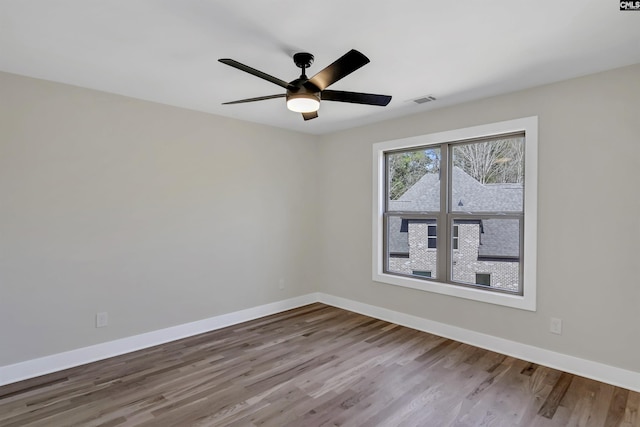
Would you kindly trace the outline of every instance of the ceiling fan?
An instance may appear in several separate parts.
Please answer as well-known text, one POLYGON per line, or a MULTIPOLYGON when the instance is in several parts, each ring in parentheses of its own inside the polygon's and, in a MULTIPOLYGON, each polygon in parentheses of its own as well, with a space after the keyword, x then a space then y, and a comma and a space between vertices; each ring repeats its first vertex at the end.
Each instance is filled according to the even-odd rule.
POLYGON ((391 100, 392 96, 355 92, 328 90, 326 88, 370 62, 368 58, 358 51, 353 49, 309 79, 304 72, 313 63, 314 57, 311 53, 302 52, 294 54, 293 59, 295 64, 302 69, 301 76, 291 82, 287 82, 231 59, 218 59, 223 63, 273 83, 286 89, 286 93, 276 94, 222 103, 225 105, 252 102, 278 98, 286 98, 288 109, 302 114, 305 121, 318 117, 317 109, 319 109, 321 100, 353 103, 382 106, 386 106, 391 100))

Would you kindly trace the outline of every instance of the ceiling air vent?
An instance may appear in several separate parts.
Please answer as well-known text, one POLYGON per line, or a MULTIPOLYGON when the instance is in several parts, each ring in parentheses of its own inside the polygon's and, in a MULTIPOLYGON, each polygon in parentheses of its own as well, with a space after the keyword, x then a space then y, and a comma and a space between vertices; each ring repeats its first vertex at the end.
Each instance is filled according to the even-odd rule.
POLYGON ((426 96, 424 96, 413 100, 413 102, 417 103, 418 104, 423 104, 428 102, 435 101, 436 99, 434 96, 430 95, 426 96))

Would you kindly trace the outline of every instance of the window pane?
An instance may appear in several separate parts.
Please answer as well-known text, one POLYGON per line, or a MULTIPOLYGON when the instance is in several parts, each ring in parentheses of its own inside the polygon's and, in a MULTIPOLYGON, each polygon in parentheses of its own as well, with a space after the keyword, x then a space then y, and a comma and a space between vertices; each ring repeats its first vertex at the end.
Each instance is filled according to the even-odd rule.
POLYGON ((510 137, 495 140, 453 145, 452 150, 452 193, 451 204, 452 211, 465 212, 523 212, 524 174, 524 137, 510 137))
POLYGON ((419 149, 421 150, 390 153, 386 154, 387 166, 387 203, 389 211, 424 212, 436 212, 440 210, 440 148, 419 149))
POLYGON ((429 237, 429 228, 435 228, 436 218, 402 218, 401 216, 389 215, 387 219, 387 243, 388 251, 386 263, 388 272, 410 275, 425 276, 425 274, 419 274, 414 272, 430 272, 430 277, 435 278, 437 261, 436 240, 435 236, 429 237))
POLYGON ((431 277, 431 271, 425 271, 415 270, 411 273, 414 275, 424 277, 431 277))
POLYGON ((454 227, 458 226, 458 250, 452 254, 452 277, 454 282, 485 285, 498 289, 519 292, 520 270, 520 228, 521 222, 517 219, 476 219, 472 220, 454 220, 454 227), (490 276, 490 280, 486 278, 490 276))

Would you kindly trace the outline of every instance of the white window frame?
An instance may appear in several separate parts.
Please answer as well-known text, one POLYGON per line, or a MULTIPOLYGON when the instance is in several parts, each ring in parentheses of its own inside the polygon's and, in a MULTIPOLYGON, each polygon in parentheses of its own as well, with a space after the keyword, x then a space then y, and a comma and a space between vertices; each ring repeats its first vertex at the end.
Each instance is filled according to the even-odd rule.
POLYGON ((532 311, 536 311, 537 231, 538 116, 523 118, 447 131, 373 144, 373 215, 372 228, 373 244, 372 259, 373 263, 372 280, 378 282, 505 306, 532 311), (517 295, 449 284, 439 282, 384 273, 384 242, 383 219, 385 208, 385 152, 433 145, 471 139, 490 137, 515 132, 525 132, 524 244, 523 251, 523 272, 522 295, 517 295))

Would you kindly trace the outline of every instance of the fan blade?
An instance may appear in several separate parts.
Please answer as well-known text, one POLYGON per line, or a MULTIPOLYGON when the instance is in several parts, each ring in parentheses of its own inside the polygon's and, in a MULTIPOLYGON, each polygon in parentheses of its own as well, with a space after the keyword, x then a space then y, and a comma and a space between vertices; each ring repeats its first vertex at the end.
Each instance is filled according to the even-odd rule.
POLYGON ((372 94, 364 93, 342 91, 326 90, 321 92, 321 100, 344 102, 382 106, 386 106, 391 101, 392 97, 387 95, 372 94))
POLYGON ((315 112, 303 113, 302 114, 302 115, 305 121, 313 119, 318 117, 318 115, 317 111, 313 111, 315 112))
POLYGON ((363 54, 356 50, 351 50, 308 80, 312 84, 322 91, 327 87, 355 71, 370 62, 368 58, 363 54))
POLYGON ((226 59, 219 59, 219 63, 220 62, 235 68, 253 75, 268 81, 285 88, 289 87, 289 83, 265 73, 231 59, 224 58, 226 59))
POLYGON ((276 94, 278 95, 273 95, 258 97, 245 99, 234 101, 222 103, 222 105, 226 105, 244 103, 271 99, 278 98, 282 98, 286 96, 285 94, 276 94))

